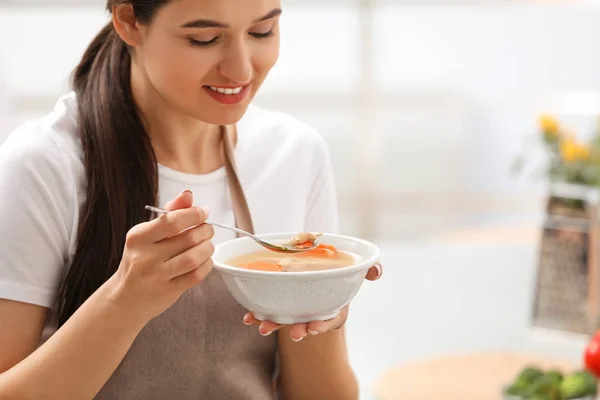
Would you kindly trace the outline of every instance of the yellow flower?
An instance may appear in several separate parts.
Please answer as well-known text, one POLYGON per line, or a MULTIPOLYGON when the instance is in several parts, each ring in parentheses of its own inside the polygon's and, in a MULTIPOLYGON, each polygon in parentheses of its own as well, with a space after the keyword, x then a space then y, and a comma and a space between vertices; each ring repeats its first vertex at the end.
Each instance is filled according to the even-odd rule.
POLYGON ((568 138, 561 141, 560 146, 560 150, 563 161, 567 163, 571 163, 580 160, 587 160, 590 155, 590 150, 588 146, 578 143, 574 138, 568 138))
POLYGON ((559 134, 560 126, 556 118, 545 114, 540 116, 539 121, 540 126, 543 132, 548 135, 555 136, 559 134))
POLYGON ((578 149, 578 156, 580 160, 588 160, 590 157, 590 151, 589 147, 584 145, 580 145, 578 149))

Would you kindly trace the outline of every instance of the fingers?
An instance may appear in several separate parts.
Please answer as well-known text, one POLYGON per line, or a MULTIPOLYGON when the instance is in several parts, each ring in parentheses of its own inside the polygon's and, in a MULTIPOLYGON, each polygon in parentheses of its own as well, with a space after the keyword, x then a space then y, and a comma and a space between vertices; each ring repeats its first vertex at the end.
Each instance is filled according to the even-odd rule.
POLYGON ((244 324, 249 326, 252 325, 259 325, 258 328, 259 333, 263 336, 268 336, 282 327, 282 325, 275 323, 271 321, 261 321, 256 319, 252 313, 247 313, 244 315, 243 322, 244 324))
POLYGON ((175 235, 185 230, 203 223, 208 217, 208 208, 193 207, 193 195, 191 191, 186 190, 170 201, 164 207, 170 212, 160 216, 151 221, 136 225, 129 233, 127 239, 128 244, 132 245, 137 245, 147 243, 155 243, 175 235))
POLYGON ((190 190, 185 190, 176 197, 167 203, 163 208, 169 211, 173 211, 177 209, 182 209, 192 207, 193 203, 193 194, 190 190))
POLYGON ((264 336, 267 336, 276 331, 284 326, 271 321, 261 321, 258 329, 260 334, 264 336))
POLYGON ((178 276, 171 281, 178 289, 183 291, 189 289, 204 280, 208 274, 212 271, 213 267, 213 261, 209 258, 197 268, 189 272, 182 275, 178 276))
POLYGON ((158 248, 160 252, 164 257, 164 261, 167 261, 188 250, 199 245, 203 242, 212 239, 214 235, 214 229, 211 225, 201 224, 201 225, 193 227, 172 237, 157 243, 158 248))
POLYGON ((381 277, 383 273, 383 268, 380 263, 376 263, 373 267, 370 268, 366 276, 366 279, 371 281, 375 281, 381 278, 381 277))
POLYGON ((139 224, 133 227, 127 238, 126 243, 132 245, 136 245, 150 243, 156 243, 175 235, 186 229, 201 224, 205 218, 203 210, 196 207, 172 211, 151 221, 139 224))
POLYGON ((205 264, 210 259, 214 252, 214 245, 211 240, 206 240, 193 247, 177 255, 166 262, 163 266, 166 268, 171 279, 173 279, 179 276, 184 275, 199 268, 200 266, 205 264))
POLYGON ((252 313, 246 313, 243 318, 243 323, 248 326, 250 326, 256 324, 260 324, 261 321, 257 320, 252 313))
POLYGON ((161 216, 149 222, 145 223, 146 233, 147 239, 155 243, 174 236, 179 233, 187 229, 201 224, 207 219, 208 215, 204 210, 198 207, 192 207, 188 208, 175 210, 161 216))
POLYGON ((326 333, 332 330, 338 329, 342 327, 345 323, 347 319, 348 313, 348 305, 341 310, 340 314, 332 319, 325 321, 313 321, 308 324, 307 330, 310 335, 316 335, 326 333))
MULTIPOLYGON (((348 313, 348 305, 342 309, 339 315, 327 321, 314 321, 307 324, 303 323, 295 324, 290 328, 289 333, 291 339, 297 343, 309 335, 313 335, 323 334, 333 330, 341 328, 345 324, 348 313)), ((267 336, 276 331, 282 328, 282 325, 269 321, 261 321, 256 319, 251 312, 244 315, 243 321, 245 325, 259 325, 258 329, 260 334, 263 336, 267 336)))
POLYGON ((289 332, 290 337, 293 341, 298 342, 300 341, 309 334, 308 329, 308 324, 304 323, 300 323, 302 324, 294 324, 291 328, 289 332))
MULTIPOLYGON (((347 319, 348 313, 348 305, 341 310, 340 314, 332 319, 325 321, 314 321, 307 324, 296 324, 291 327, 289 331, 290 338, 297 342, 309 335, 317 335, 326 333, 343 327, 347 319)), ((259 333, 264 336, 268 336, 273 332, 279 330, 282 326, 271 321, 259 321, 251 313, 247 313, 243 319, 244 324, 249 325, 259 325, 259 333)), ((366 280, 375 281, 381 278, 383 271, 382 265, 378 262, 370 268, 366 276, 366 280)))

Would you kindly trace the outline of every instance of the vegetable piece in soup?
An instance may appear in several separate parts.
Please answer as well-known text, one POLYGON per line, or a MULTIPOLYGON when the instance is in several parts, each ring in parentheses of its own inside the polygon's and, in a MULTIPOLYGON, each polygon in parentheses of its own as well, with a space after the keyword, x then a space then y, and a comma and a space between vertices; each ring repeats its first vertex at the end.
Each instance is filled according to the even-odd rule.
POLYGON ((300 247, 311 247, 315 242, 319 236, 322 236, 322 233, 318 233, 302 232, 293 237, 285 243, 291 245, 296 245, 300 247))
POLYGON ((320 244, 317 248, 289 256, 283 256, 279 253, 274 252, 267 250, 263 250, 250 253, 237 257, 228 261, 228 264, 242 268, 256 270, 283 272, 298 272, 324 270, 340 268, 356 264, 356 258, 353 254, 337 250, 334 246, 320 244))

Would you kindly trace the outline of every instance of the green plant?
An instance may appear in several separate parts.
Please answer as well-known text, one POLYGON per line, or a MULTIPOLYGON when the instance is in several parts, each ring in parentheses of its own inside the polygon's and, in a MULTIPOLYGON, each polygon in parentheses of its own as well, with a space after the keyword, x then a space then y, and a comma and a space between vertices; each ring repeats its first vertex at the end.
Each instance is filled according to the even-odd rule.
MULTIPOLYGON (((600 129, 595 133, 591 139, 586 142, 579 141, 574 133, 564 128, 554 116, 542 114, 539 118, 539 127, 541 134, 541 147, 547 160, 543 173, 549 180, 583 185, 600 187, 600 129)), ((522 154, 517 157, 513 166, 513 172, 520 173, 527 161, 528 155, 522 154)))

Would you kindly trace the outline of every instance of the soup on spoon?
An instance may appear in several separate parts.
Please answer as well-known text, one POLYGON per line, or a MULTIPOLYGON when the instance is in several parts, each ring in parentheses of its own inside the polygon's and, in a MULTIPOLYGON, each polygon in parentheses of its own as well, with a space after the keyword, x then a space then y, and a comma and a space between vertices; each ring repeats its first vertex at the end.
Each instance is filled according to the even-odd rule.
MULTIPOLYGON (((278 272, 296 272, 313 271, 334 269, 354 265, 357 260, 357 256, 351 253, 338 250, 333 246, 324 244, 319 244, 316 248, 299 253, 292 256, 283 256, 279 253, 267 250, 262 250, 253 252, 236 257, 228 261, 228 264, 234 266, 245 269, 278 272)), ((317 239, 321 234, 304 232, 295 236, 285 243, 301 247, 312 247, 317 239)))

